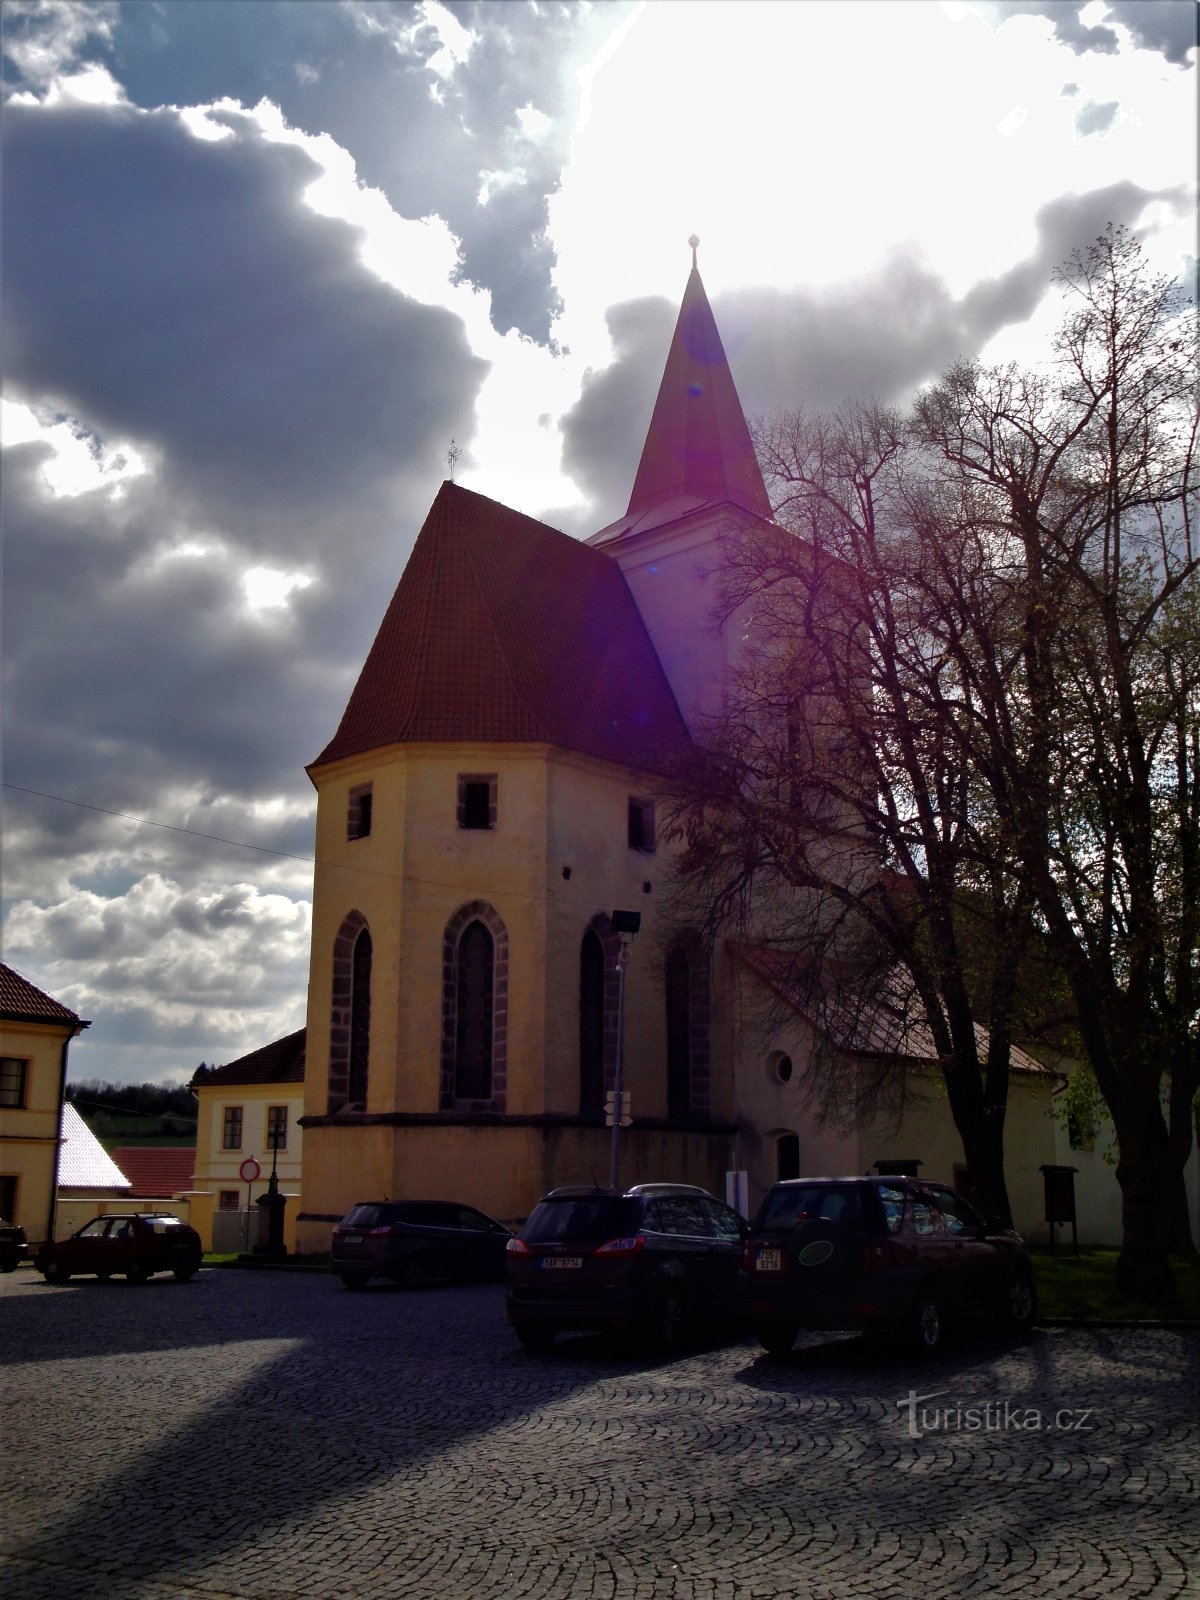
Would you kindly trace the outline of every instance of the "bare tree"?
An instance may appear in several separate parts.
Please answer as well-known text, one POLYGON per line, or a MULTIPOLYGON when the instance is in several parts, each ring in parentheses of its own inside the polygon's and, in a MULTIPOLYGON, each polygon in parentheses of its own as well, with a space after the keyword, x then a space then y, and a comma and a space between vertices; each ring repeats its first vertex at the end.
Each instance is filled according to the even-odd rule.
POLYGON ((675 822, 686 842, 681 878, 711 918, 789 959, 794 982, 831 1021, 856 1004, 888 1007, 909 996, 933 1041, 974 1186, 988 1210, 1004 1214, 1003 1135, 1011 1046, 1020 1020, 1022 963, 1048 950, 1070 989, 1080 1035, 1118 1134, 1125 1234, 1120 1281, 1152 1291, 1169 1287, 1169 1222, 1189 1147, 1197 1073, 1196 939, 1200 877, 1199 719, 1200 617, 1193 538, 1194 328, 1174 286, 1150 274, 1135 239, 1112 228, 1060 273, 1069 309, 1044 370, 955 368, 904 416, 875 405, 850 406, 833 418, 786 414, 759 426, 756 437, 780 526, 727 539, 722 580, 726 608, 745 620, 746 656, 724 720, 712 727, 705 756, 680 779, 675 822))
POLYGON ((1176 285, 1150 272, 1135 238, 1112 227, 1059 274, 1069 302, 1048 372, 1040 377, 960 367, 918 402, 914 434, 935 468, 913 503, 936 519, 958 501, 958 525, 985 530, 1009 609, 1006 629, 986 628, 964 611, 955 651, 981 671, 1008 660, 1010 679, 988 691, 996 714, 971 752, 1006 817, 1019 868, 1074 994, 1079 1031, 1117 1134, 1125 1236, 1117 1273, 1123 1286, 1158 1293, 1170 1287, 1168 1252, 1200 1071, 1197 1005, 1197 938, 1200 895, 1200 603, 1195 536, 1196 324, 1176 285))

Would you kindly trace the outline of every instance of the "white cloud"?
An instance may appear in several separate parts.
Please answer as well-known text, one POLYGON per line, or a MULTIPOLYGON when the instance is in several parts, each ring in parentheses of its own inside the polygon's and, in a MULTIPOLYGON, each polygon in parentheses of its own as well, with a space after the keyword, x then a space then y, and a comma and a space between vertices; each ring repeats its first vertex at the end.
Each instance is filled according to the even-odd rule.
POLYGON ((139 478, 151 471, 146 455, 128 442, 106 442, 77 419, 65 418, 52 422, 42 421, 29 406, 5 398, 0 401, 0 428, 5 448, 36 441, 49 449, 40 471, 46 487, 55 498, 72 497, 102 489, 117 497, 124 493, 124 480, 139 478))
POLYGON ((249 569, 243 573, 242 584, 247 603, 253 612, 284 608, 291 594, 308 588, 314 580, 310 575, 299 572, 288 573, 273 568, 258 566, 249 569))

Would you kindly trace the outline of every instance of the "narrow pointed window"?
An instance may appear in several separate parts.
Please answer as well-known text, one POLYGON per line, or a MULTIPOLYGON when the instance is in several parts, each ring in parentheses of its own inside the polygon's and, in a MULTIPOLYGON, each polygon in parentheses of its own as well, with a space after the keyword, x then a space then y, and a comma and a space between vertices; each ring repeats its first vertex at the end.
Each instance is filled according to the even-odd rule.
POLYGON ((688 951, 677 944, 667 956, 665 972, 665 987, 667 1030, 667 1084, 668 1114, 672 1117, 686 1115, 690 1108, 690 1035, 691 1027, 690 1004, 690 980, 688 951))
POLYGON ((367 1102, 371 995, 371 973, 373 949, 369 930, 363 929, 355 943, 353 957, 350 1044, 347 1105, 350 1109, 365 1110, 367 1102))
POLYGON ((494 943, 482 921, 473 921, 463 932, 458 945, 458 969, 455 1071, 455 1099, 476 1101, 489 1099, 491 1093, 494 978, 494 943))
POLYGON ((506 1100, 508 942, 504 922, 487 902, 475 901, 460 908, 447 924, 443 936, 442 1059, 440 1103, 442 1110, 461 1112, 504 1112, 506 1100))
POLYGON ((603 946, 595 930, 590 927, 584 935, 580 955, 580 1116, 598 1115, 603 1109, 605 1089, 605 963, 603 946))
POLYGON ((709 1035, 710 1009, 708 955, 702 941, 694 934, 683 934, 670 948, 665 962, 664 981, 667 1033, 667 1088, 668 1116, 679 1118, 707 1117, 711 1107, 711 1069, 709 1035))
POLYGON ((365 1109, 367 1099, 370 1023, 372 944, 366 918, 356 909, 346 915, 334 941, 331 994, 328 1092, 328 1112, 332 1115, 342 1111, 365 1109))

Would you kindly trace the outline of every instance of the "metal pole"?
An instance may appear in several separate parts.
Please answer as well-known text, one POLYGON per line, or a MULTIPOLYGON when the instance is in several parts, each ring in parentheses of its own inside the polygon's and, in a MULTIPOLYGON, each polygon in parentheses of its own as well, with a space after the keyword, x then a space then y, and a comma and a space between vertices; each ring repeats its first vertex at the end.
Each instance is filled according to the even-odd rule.
POLYGON ((622 1108, 624 1011, 624 988, 625 970, 630 958, 630 937, 622 935, 616 959, 618 978, 618 1008, 616 1054, 614 1080, 613 1115, 610 1160, 610 1187, 617 1190, 619 1171, 619 1139, 621 1128, 622 1108))

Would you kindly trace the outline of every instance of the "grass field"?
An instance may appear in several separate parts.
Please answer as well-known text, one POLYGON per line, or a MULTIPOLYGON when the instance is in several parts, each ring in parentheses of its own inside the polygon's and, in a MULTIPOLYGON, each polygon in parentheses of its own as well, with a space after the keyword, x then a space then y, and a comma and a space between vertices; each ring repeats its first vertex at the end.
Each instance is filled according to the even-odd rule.
POLYGON ((1062 1247, 1053 1254, 1047 1251, 1033 1251, 1039 1303, 1039 1315, 1046 1320, 1060 1318, 1105 1321, 1200 1321, 1200 1262, 1176 1257, 1171 1259, 1178 1295, 1174 1301, 1146 1301, 1118 1294, 1116 1287, 1116 1262, 1118 1252, 1114 1249, 1087 1248, 1077 1256, 1062 1247))

